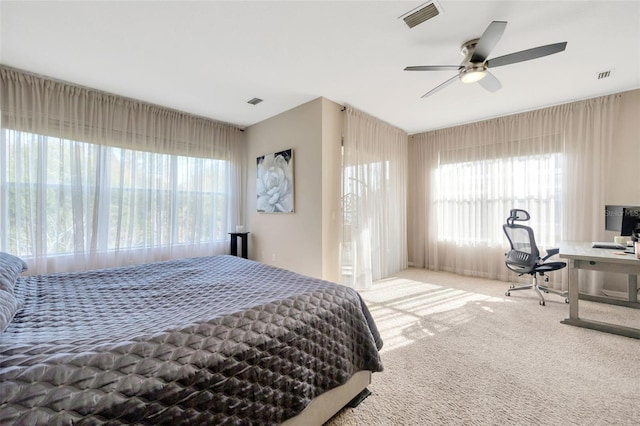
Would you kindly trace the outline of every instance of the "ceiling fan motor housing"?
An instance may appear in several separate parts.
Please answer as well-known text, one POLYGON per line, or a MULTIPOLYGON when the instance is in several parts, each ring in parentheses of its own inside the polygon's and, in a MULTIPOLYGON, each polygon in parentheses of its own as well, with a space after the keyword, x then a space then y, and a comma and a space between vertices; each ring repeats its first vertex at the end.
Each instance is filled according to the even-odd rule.
POLYGON ((470 62, 479 39, 474 39, 464 43, 461 47, 461 54, 465 56, 460 65, 459 78, 464 83, 472 83, 481 80, 486 75, 486 66, 484 62, 470 62))
POLYGON ((476 38, 468 41, 462 44, 461 49, 461 53, 464 57, 463 61, 462 61, 461 65, 464 65, 468 63, 471 63, 471 58, 473 55, 476 46, 480 39, 476 38))

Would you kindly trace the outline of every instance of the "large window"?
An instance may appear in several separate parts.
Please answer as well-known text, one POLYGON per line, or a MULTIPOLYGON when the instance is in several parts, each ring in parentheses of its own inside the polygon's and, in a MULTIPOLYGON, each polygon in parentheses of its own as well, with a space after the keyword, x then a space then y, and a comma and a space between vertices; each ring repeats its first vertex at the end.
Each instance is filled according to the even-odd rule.
POLYGON ((531 224, 536 230, 537 244, 543 246, 553 246, 561 233, 562 155, 556 153, 453 163, 441 165, 435 170, 435 181, 438 189, 433 200, 438 213, 437 240, 453 242, 459 245, 499 247, 505 243, 505 238, 501 228, 511 208, 523 208, 529 211, 532 217, 531 224))
POLYGON ((39 256, 52 257, 83 253, 103 254, 132 251, 173 250, 177 247, 205 245, 225 241, 229 208, 227 189, 230 169, 229 161, 152 153, 50 137, 2 128, 0 143, 0 180, 2 249, 27 259, 39 256))
POLYGON ((244 193, 244 172, 245 144, 241 129, 229 124, 16 70, 0 65, 0 249, 20 256, 27 261, 31 274, 90 269, 229 252, 228 232, 242 221, 244 193))
MULTIPOLYGON (((590 241, 606 237, 602 224, 602 208, 605 204, 606 178, 620 105, 620 95, 601 97, 432 131, 411 136, 409 147, 410 197, 408 242, 413 266, 510 281, 514 278, 504 265, 504 253, 509 244, 501 229, 511 208, 523 208, 532 215, 528 223, 534 230, 537 243, 544 249, 558 245, 562 241, 590 241)), ((562 274, 557 273, 550 278, 557 288, 566 288, 562 274)), ((587 289, 596 293, 601 289, 600 280, 594 280, 587 289)))
POLYGON ((357 288, 366 288, 371 286, 373 281, 389 276, 407 267, 406 210, 407 172, 407 136, 405 132, 351 107, 347 106, 345 110, 345 117, 342 174, 343 218, 341 249, 342 283, 357 288))

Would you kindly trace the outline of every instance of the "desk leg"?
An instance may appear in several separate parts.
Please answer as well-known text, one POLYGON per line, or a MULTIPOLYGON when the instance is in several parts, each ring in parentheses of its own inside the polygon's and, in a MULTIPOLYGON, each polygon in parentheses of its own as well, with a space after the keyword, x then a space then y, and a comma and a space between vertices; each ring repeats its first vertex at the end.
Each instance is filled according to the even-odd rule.
MULTIPOLYGON (((592 320, 580 319, 578 313, 579 294, 578 273, 577 262, 573 259, 569 259, 568 265, 569 309, 569 317, 561 321, 561 323, 624 336, 633 338, 640 339, 640 329, 636 328, 623 326, 592 320)), ((637 301, 637 276, 633 274, 633 278, 629 277, 629 299, 632 299, 632 285, 635 290, 633 293, 637 301)))
POLYGON ((569 308, 569 319, 578 319, 579 317, 578 313, 579 293, 578 273, 578 269, 576 266, 576 261, 573 259, 569 259, 568 272, 568 286, 569 308))
POLYGON ((638 302, 638 294, 637 279, 637 275, 631 275, 631 273, 628 277, 628 296, 629 302, 638 302))

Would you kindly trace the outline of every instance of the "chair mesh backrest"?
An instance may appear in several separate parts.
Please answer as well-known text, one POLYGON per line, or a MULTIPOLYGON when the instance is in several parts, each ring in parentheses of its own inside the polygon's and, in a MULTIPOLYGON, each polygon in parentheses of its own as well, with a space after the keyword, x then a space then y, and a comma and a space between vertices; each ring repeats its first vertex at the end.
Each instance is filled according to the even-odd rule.
POLYGON ((527 273, 531 272, 538 262, 540 255, 539 250, 535 242, 535 238, 532 228, 522 225, 512 223, 503 225, 503 229, 512 249, 507 253, 506 262, 507 267, 512 270, 519 273, 527 273))

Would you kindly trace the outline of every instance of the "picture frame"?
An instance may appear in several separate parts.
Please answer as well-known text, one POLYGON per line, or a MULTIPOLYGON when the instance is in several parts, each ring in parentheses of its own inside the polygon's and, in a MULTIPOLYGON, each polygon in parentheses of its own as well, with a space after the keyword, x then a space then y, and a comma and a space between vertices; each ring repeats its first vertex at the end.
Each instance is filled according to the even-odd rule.
POLYGON ((294 213, 294 161, 292 148, 285 150, 257 157, 256 162, 256 183, 257 211, 263 213, 294 213))

